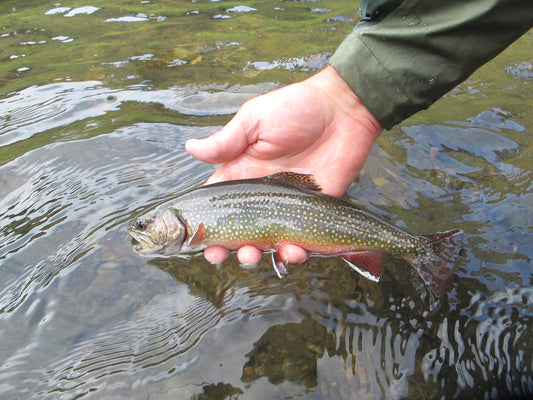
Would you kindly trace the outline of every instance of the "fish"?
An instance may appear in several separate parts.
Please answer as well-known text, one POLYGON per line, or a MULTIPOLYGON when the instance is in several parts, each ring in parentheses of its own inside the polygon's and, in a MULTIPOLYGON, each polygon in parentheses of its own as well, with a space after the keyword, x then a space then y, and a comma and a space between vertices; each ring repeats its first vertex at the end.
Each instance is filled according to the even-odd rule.
POLYGON ((383 272, 384 259, 387 254, 404 258, 418 273, 433 293, 439 296, 450 291, 455 283, 454 267, 459 257, 462 243, 463 230, 457 229, 425 235, 414 235, 359 208, 352 202, 325 194, 312 175, 293 172, 282 172, 260 178, 226 181, 198 187, 180 195, 158 207, 153 211, 132 220, 127 227, 129 233, 137 243, 135 248, 138 253, 155 256, 173 256, 178 254, 199 252, 209 246, 218 245, 233 251, 245 245, 252 245, 263 251, 272 253, 273 268, 280 279, 288 273, 288 264, 279 253, 281 245, 290 244, 300 246, 312 255, 341 257, 350 267, 372 281, 378 282, 383 272))

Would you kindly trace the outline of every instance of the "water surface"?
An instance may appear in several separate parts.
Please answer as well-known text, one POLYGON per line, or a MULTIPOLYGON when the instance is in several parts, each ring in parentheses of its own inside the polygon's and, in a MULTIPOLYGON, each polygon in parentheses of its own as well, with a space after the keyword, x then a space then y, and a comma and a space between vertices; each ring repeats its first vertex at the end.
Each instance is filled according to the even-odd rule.
POLYGON ((204 181, 217 167, 198 162, 186 154, 183 145, 188 138, 203 137, 217 131, 247 98, 302 79, 320 69, 357 20, 357 4, 337 1, 140 1, 51 3, 31 0, 2 2, 0 10, 0 397, 12 399, 103 398, 123 399, 327 399, 528 398, 533 394, 532 282, 533 174, 533 68, 531 32, 429 109, 381 136, 357 182, 349 190, 348 197, 363 207, 412 232, 427 233, 461 227, 465 232, 464 250, 458 266, 459 285, 449 295, 436 299, 406 262, 389 258, 381 283, 373 283, 358 275, 337 258, 315 258, 292 268, 289 277, 279 281, 266 256, 256 268, 243 269, 233 257, 217 268, 198 256, 151 260, 135 254, 125 226, 132 217, 204 181))

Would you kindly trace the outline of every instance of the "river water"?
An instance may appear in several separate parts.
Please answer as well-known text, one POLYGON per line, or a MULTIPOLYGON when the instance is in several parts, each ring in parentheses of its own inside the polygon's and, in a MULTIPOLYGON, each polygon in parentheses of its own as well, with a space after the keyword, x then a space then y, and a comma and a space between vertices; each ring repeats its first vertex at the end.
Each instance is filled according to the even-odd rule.
POLYGON ((448 295, 435 299, 418 276, 403 260, 388 259, 381 283, 371 282, 353 272, 339 258, 313 258, 291 269, 291 275, 279 281, 266 258, 255 268, 243 269, 233 257, 218 267, 208 264, 201 255, 152 260, 136 255, 125 226, 132 217, 201 183, 217 168, 192 159, 184 150, 185 139, 209 135, 225 124, 245 99, 302 79, 323 67, 331 53, 358 20, 356 3, 339 1, 192 1, 142 0, 49 2, 33 0, 1 2, 0 8, 0 397, 7 399, 332 399, 527 398, 533 394, 533 244, 533 142, 533 33, 529 33, 430 108, 381 136, 361 175, 347 193, 349 199, 410 232, 427 233, 461 227, 465 232, 464 250, 458 265, 458 286, 448 295))

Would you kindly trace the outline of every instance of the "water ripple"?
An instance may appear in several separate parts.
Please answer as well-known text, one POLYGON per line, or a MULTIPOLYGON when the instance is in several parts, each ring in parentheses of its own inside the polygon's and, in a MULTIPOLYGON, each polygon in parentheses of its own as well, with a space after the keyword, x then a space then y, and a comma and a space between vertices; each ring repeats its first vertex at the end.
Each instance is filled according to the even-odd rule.
MULTIPOLYGON (((156 296, 147 304, 142 306, 126 320, 111 322, 100 328, 100 332, 74 344, 64 353, 52 359, 41 368, 31 365, 30 348, 21 349, 7 360, 2 369, 0 388, 4 385, 4 393, 9 393, 5 379, 9 377, 10 382, 16 382, 29 397, 36 395, 44 399, 52 398, 73 399, 95 394, 104 389, 109 393, 114 391, 120 396, 143 387, 146 383, 168 379, 183 372, 192 366, 203 352, 198 348, 203 337, 217 327, 222 327, 244 317, 253 318, 254 310, 259 308, 276 312, 277 308, 269 298, 250 294, 248 289, 231 289, 221 294, 222 304, 218 306, 206 299, 192 294, 186 285, 179 285, 167 293, 156 296)), ((31 345, 34 349, 38 344, 31 345)))
POLYGON ((65 126, 86 119, 101 116, 119 109, 124 102, 150 103, 160 103, 165 107, 186 115, 201 116, 224 115, 236 112, 242 103, 263 91, 261 86, 249 87, 250 92, 244 93, 241 88, 236 88, 234 93, 231 89, 213 86, 197 88, 193 87, 176 87, 168 89, 148 92, 142 87, 133 86, 127 89, 117 90, 106 88, 100 81, 85 81, 83 82, 64 82, 40 86, 33 86, 20 91, 0 101, 3 112, 0 118, 0 147, 27 139, 38 133, 65 126))
POLYGON ((447 391, 451 396, 463 393, 468 389, 476 389, 478 394, 485 392, 487 397, 492 397, 495 390, 502 398, 513 397, 524 398, 533 392, 533 382, 531 375, 533 368, 533 358, 529 349, 527 337, 530 333, 529 317, 533 300, 533 288, 512 289, 508 288, 501 292, 496 292, 489 298, 483 300, 478 296, 472 297, 471 314, 466 318, 468 310, 464 310, 461 317, 456 320, 454 315, 443 319, 438 328, 437 335, 441 345, 425 354, 422 365, 424 377, 427 381, 436 381, 439 377, 446 376, 447 391), (484 387, 483 382, 492 382, 489 388, 484 387))
POLYGON ((111 375, 121 375, 113 378, 115 385, 128 385, 129 380, 138 381, 151 377, 149 368, 166 364, 167 374, 178 372, 195 361, 186 353, 203 335, 217 324, 223 314, 208 301, 188 295, 185 288, 181 287, 173 293, 154 300, 151 305, 144 308, 134 320, 124 322, 113 328, 75 346, 70 353, 48 371, 51 376, 47 383, 51 390, 43 391, 42 395, 68 392, 75 393, 77 397, 84 393, 89 393, 106 382, 106 386, 113 383, 109 381, 111 375))
POLYGON ((2 279, 5 283, 0 292, 0 314, 12 312, 26 300, 32 293, 45 287, 62 271, 75 264, 95 247, 101 247, 103 238, 108 230, 131 219, 133 214, 142 209, 148 208, 160 201, 154 191, 160 188, 161 199, 175 193, 168 188, 172 170, 180 169, 180 184, 175 185, 177 190, 189 180, 199 182, 183 164, 187 162, 188 156, 182 152, 173 152, 176 142, 184 140, 183 135, 177 134, 177 127, 162 124, 157 127, 159 134, 151 134, 152 142, 145 135, 145 129, 153 130, 153 125, 138 125, 117 134, 83 141, 51 145, 20 158, 2 167, 2 172, 11 176, 8 186, 3 188, 8 194, 0 200, 0 209, 5 211, 0 214, 0 257, 7 266, 2 279), (134 150, 137 155, 142 146, 149 161, 148 165, 139 166, 129 152, 134 150), (130 131, 136 133, 140 139, 132 139, 130 131), (164 142, 159 137, 164 131, 167 137, 164 142), (133 187, 139 187, 138 193, 134 192, 133 187), (21 264, 26 266, 20 271, 21 264))

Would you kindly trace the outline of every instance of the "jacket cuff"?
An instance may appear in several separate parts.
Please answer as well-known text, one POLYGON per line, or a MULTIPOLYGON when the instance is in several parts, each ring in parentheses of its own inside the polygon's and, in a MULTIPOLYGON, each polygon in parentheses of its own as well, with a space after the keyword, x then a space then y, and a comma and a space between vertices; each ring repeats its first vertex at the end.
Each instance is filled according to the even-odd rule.
MULTIPOLYGON (((347 83, 385 130, 389 129, 422 109, 427 108, 425 99, 422 105, 413 103, 413 99, 404 90, 405 85, 398 82, 398 76, 394 76, 395 72, 390 70, 383 62, 383 55, 376 54, 375 49, 363 35, 353 31, 344 40, 330 59, 329 63, 347 83)), ((401 62, 411 62, 405 55, 397 54, 387 54, 384 59, 395 59, 395 71, 407 71, 406 66, 401 62)), ((386 46, 388 52, 395 53, 393 46, 386 46)), ((425 83, 430 86, 433 82, 429 80, 425 83)), ((417 86, 422 84, 418 78, 417 86)))

